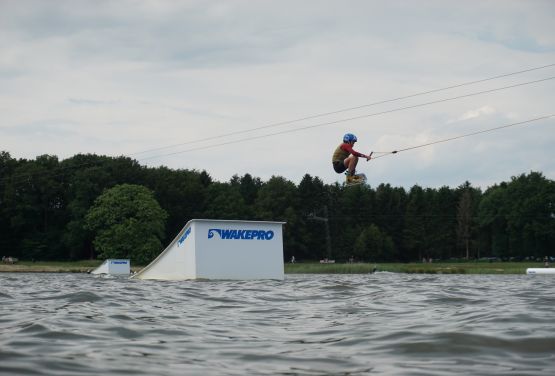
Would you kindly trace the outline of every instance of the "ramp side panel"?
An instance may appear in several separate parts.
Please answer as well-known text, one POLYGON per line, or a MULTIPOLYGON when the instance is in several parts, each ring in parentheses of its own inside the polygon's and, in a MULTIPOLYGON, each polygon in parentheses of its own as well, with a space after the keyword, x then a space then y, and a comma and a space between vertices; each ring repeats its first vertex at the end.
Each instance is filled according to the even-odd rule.
POLYGON ((109 259, 108 261, 107 259, 108 269, 108 273, 112 275, 126 275, 130 274, 130 260, 128 259, 109 259))
POLYGON ((106 259, 101 265, 92 271, 91 270, 91 274, 102 274, 119 275, 123 275, 130 274, 130 259, 106 259))
POLYGON ((218 279, 284 279, 283 244, 282 223, 277 222, 239 221, 198 221, 196 232, 196 250, 197 278, 218 279))
POLYGON ((528 268, 526 271, 527 274, 548 274, 555 275, 555 268, 528 268))
POLYGON ((196 278, 195 261, 195 239, 194 222, 189 221, 165 250, 152 262, 133 277, 139 279, 181 280, 188 279, 192 279, 196 278))
POLYGON ((99 266, 90 272, 92 274, 108 274, 108 260, 104 260, 104 262, 99 266))

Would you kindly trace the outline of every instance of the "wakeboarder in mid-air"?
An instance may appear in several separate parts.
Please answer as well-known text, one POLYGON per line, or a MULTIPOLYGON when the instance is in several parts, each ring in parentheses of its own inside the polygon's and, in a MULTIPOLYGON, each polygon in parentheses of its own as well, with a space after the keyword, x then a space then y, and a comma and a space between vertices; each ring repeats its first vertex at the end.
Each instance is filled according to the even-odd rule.
POLYGON ((333 168, 337 173, 341 173, 345 172, 346 176, 346 185, 354 185, 366 182, 366 176, 363 174, 356 174, 356 168, 359 157, 364 158, 368 161, 371 159, 372 153, 368 155, 363 154, 354 150, 352 146, 357 142, 357 138, 354 134, 348 133, 343 136, 343 141, 334 151, 332 159, 333 168))

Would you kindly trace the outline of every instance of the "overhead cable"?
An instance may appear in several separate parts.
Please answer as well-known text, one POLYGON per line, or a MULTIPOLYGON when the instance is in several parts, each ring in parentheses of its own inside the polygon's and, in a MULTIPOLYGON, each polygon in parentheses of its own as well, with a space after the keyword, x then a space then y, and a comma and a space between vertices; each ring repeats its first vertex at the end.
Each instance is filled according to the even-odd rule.
POLYGON ((350 121, 382 115, 426 106, 434 104, 441 103, 493 92, 521 86, 528 85, 555 79, 555 77, 549 77, 543 79, 516 84, 477 92, 423 103, 378 112, 374 113, 361 115, 342 119, 305 126, 262 135, 248 137, 230 141, 209 145, 196 147, 174 152, 156 155, 137 159, 143 161, 195 151, 209 149, 222 146, 249 141, 261 139, 289 133, 292 133, 314 128, 350 121))
POLYGON ((430 94, 480 83, 530 72, 555 66, 555 63, 504 74, 482 79, 471 81, 431 90, 416 93, 361 105, 303 117, 295 119, 278 122, 243 130, 231 132, 223 134, 185 142, 146 150, 128 154, 128 156, 134 156, 139 154, 143 154, 161 150, 164 150, 210 140, 214 140, 261 130, 295 123, 341 113, 379 105, 430 94))
POLYGON ((431 142, 414 146, 388 152, 379 152, 384 154, 373 158, 373 160, 390 155, 410 150, 412 150, 450 141, 467 137, 473 136, 498 130, 511 127, 530 123, 551 118, 555 116, 555 114, 548 115, 539 117, 505 125, 474 132, 452 137, 431 142))

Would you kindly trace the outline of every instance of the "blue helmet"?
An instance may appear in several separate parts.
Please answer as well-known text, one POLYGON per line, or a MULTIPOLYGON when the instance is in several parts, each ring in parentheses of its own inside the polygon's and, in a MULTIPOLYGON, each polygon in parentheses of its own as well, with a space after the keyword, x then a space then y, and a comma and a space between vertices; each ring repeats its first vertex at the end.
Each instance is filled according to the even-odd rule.
POLYGON ((357 141, 357 137, 354 134, 348 133, 346 134, 345 134, 343 138, 343 142, 348 143, 355 142, 357 141))

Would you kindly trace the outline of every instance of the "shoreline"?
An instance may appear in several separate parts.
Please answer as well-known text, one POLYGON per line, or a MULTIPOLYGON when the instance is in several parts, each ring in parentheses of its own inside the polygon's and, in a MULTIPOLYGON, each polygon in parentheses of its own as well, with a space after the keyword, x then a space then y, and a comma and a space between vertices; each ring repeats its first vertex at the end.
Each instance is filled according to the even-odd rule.
POLYGON ((466 262, 457 262, 413 263, 361 263, 331 264, 303 263, 286 265, 286 273, 295 274, 308 274, 313 273, 336 274, 367 274, 375 271, 380 272, 386 272, 410 274, 457 274, 480 275, 510 274, 517 275, 526 275, 526 268, 544 268, 543 263, 530 261, 526 262, 507 262, 470 261, 466 262))
MULTIPOLYGON (((89 273, 97 267, 101 265, 103 261, 101 260, 96 260, 92 261, 61 262, 31 262, 25 261, 12 264, 0 264, 0 273, 89 273)), ((143 266, 131 268, 132 273, 143 268, 143 266)))
MULTIPOLYGON (((284 264, 285 274, 369 274, 375 271, 411 274, 512 274, 519 275, 526 274, 526 268, 544 268, 543 263, 535 262, 470 262, 422 263, 350 263, 322 264, 314 262, 306 263, 284 264)), ((15 264, 0 264, 0 273, 88 273, 101 264, 103 260, 94 260, 92 261, 60 262, 19 262, 15 264)), ((145 266, 130 267, 132 273, 139 271, 145 266)))

